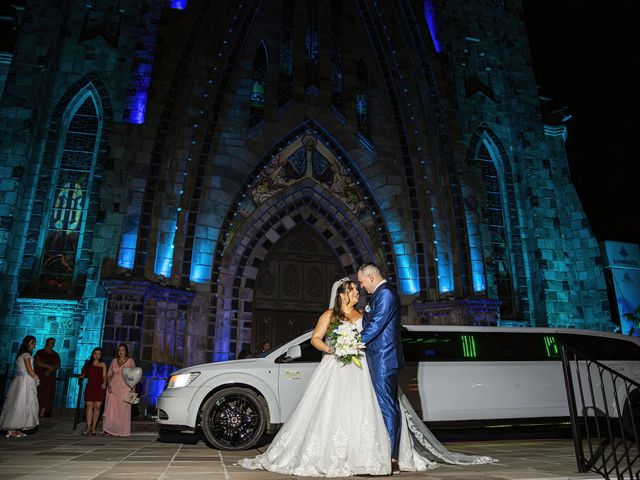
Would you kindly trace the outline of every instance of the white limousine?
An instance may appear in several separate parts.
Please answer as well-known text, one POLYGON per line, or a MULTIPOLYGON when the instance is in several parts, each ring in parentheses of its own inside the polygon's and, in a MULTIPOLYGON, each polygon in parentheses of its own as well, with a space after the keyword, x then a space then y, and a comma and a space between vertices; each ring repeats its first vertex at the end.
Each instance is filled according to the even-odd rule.
MULTIPOLYGON (((428 425, 443 423, 459 423, 519 421, 546 419, 566 419, 569 413, 558 343, 563 342, 597 359, 636 382, 640 382, 640 338, 592 331, 531 328, 408 326, 403 328, 402 340, 407 366, 402 370, 400 385, 418 413, 428 425)), ((158 425, 161 430, 195 431, 199 427, 211 445, 219 449, 246 449, 254 446, 266 431, 274 431, 292 414, 322 354, 310 344, 311 331, 254 358, 198 365, 174 372, 158 401, 158 425)), ((623 405, 640 400, 640 391, 634 390, 629 399, 620 399, 623 405)), ((626 412, 613 412, 623 416, 626 412)))

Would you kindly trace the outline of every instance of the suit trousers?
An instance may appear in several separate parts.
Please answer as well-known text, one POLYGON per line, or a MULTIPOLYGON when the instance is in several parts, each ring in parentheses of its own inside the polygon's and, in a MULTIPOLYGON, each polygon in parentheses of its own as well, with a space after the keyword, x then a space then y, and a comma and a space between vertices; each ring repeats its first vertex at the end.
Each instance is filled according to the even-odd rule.
POLYGON ((384 421, 390 437, 392 458, 397 459, 398 455, 401 427, 401 414, 397 394, 397 382, 399 373, 399 369, 390 369, 386 368, 379 372, 370 368, 373 385, 382 413, 384 421))

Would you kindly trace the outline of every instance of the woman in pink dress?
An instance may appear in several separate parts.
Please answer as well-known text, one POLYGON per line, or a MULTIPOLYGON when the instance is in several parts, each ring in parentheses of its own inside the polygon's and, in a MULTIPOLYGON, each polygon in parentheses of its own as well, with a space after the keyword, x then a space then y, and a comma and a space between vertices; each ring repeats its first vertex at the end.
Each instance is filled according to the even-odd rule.
POLYGON ((130 436, 131 408, 131 404, 125 401, 127 394, 132 390, 125 382, 122 373, 122 369, 127 368, 135 368, 135 362, 128 355, 128 347, 124 344, 119 344, 117 351, 117 357, 111 361, 107 376, 108 385, 103 416, 103 433, 115 436, 130 436))

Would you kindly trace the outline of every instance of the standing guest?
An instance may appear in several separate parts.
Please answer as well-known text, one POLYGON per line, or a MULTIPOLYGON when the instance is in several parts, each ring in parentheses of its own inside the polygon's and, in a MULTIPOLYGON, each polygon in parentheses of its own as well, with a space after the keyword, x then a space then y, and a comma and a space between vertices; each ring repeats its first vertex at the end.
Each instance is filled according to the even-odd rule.
POLYGON ((38 377, 33 368, 33 360, 31 353, 35 347, 35 337, 27 335, 23 340, 17 353, 15 376, 10 386, 0 418, 0 429, 5 430, 7 437, 23 437, 27 435, 20 430, 26 430, 34 428, 39 425, 38 410, 37 386, 39 382, 38 377))
POLYGON ((85 363, 80 378, 87 378, 88 380, 85 392, 86 426, 85 435, 95 435, 100 412, 105 397, 107 374, 107 368, 102 359, 102 349, 96 346, 93 350, 89 359, 85 363))
POLYGON ((103 416, 103 433, 115 436, 130 436, 131 409, 131 404, 125 401, 127 395, 131 390, 124 380, 122 369, 127 368, 135 368, 135 362, 128 356, 128 347, 124 344, 119 344, 117 351, 117 357, 111 361, 107 376, 108 385, 105 404, 105 408, 103 416))
POLYGON ((45 348, 37 351, 34 356, 34 369, 40 380, 38 387, 38 400, 40 408, 39 415, 42 419, 45 415, 50 417, 55 396, 56 382, 56 372, 60 367, 60 357, 53 349, 55 345, 55 338, 51 337, 46 339, 45 348))

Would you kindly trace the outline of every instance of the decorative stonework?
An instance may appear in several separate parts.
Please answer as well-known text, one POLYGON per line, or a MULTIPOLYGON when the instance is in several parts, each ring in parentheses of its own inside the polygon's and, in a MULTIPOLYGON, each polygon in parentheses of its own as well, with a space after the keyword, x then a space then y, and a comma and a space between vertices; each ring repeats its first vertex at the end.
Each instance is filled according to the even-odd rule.
POLYGON ((417 302, 413 305, 415 309, 421 324, 438 325, 479 326, 497 326, 498 312, 500 302, 496 300, 478 298, 476 299, 468 299, 427 302, 417 302))

